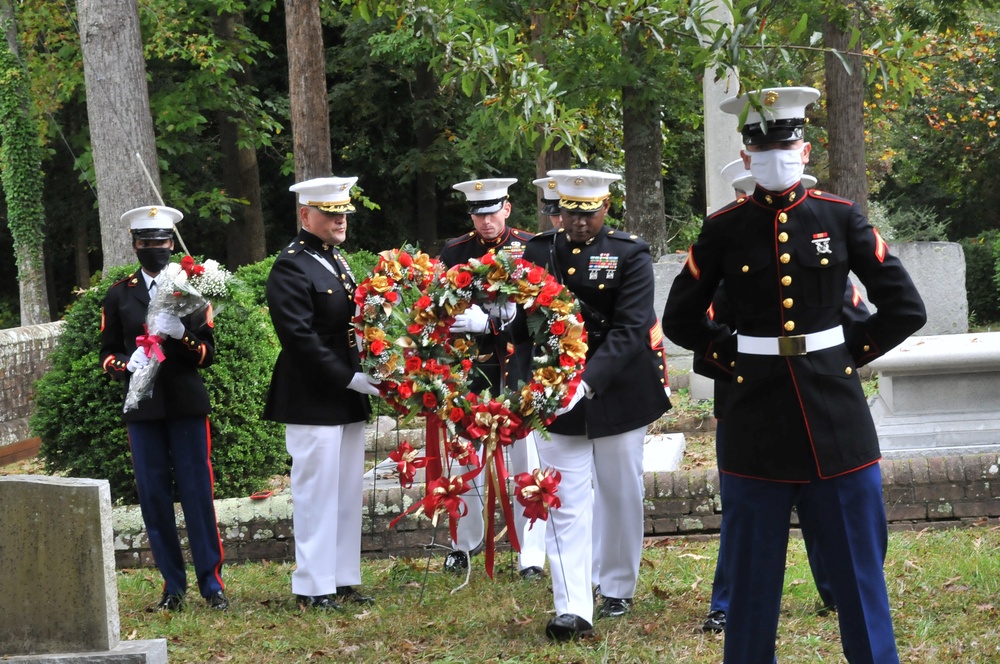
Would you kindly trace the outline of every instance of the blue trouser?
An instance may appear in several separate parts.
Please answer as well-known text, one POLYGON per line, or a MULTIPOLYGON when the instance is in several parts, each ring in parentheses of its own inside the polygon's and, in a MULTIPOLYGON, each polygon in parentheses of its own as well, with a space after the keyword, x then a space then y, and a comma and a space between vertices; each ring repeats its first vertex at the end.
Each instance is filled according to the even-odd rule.
POLYGON ((725 474, 723 483, 728 515, 726 539, 721 544, 730 597, 725 636, 724 664, 770 664, 776 661, 775 645, 783 583, 791 508, 797 506, 800 522, 813 532, 815 547, 822 558, 833 592, 833 599, 837 607, 844 653, 850 664, 896 664, 898 660, 883 570, 888 538, 879 464, 875 464, 840 477, 801 484, 774 482, 725 474))
MULTIPOLYGON (((722 518, 720 526, 720 547, 713 580, 709 612, 720 611, 729 612, 729 589, 725 578, 722 540, 726 538, 727 524, 726 498, 724 490, 725 477, 723 473, 720 477, 720 494, 722 501, 722 518)), ((822 564, 821 556, 815 543, 815 537, 810 524, 799 524, 813 578, 823 607, 830 607, 835 605, 830 584, 822 564)), ((724 423, 721 419, 717 421, 716 438, 717 459, 721 450, 721 441, 725 431, 724 423)))
POLYGON ((223 553, 213 500, 213 478, 210 456, 209 422, 205 416, 126 423, 142 514, 154 560, 164 579, 164 590, 171 594, 182 594, 187 590, 186 570, 177 529, 174 507, 175 488, 183 510, 191 553, 201 596, 208 597, 224 588, 221 576, 223 553))

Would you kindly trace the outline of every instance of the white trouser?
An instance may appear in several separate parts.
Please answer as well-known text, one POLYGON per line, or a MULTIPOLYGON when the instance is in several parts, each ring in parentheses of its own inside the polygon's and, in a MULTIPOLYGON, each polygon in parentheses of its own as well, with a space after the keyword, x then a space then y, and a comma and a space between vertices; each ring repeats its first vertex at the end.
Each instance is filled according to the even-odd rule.
MULTIPOLYGON (((484 524, 483 515, 484 505, 483 482, 483 473, 471 478, 469 490, 461 496, 467 507, 467 513, 459 519, 456 530, 457 540, 451 542, 452 549, 469 552, 479 547, 484 537, 484 524)), ((473 466, 464 466, 452 465, 446 472, 452 476, 466 473, 472 470, 473 466)), ((477 454, 481 455, 483 447, 477 446, 477 454)), ((447 526, 447 519, 438 522, 447 526)))
MULTIPOLYGON (((518 501, 516 496, 512 495, 515 528, 516 528, 521 549, 518 560, 518 569, 522 570, 531 567, 545 567, 545 523, 537 522, 529 530, 529 521, 524 515, 524 508, 518 501)), ((535 433, 531 433, 524 439, 517 440, 509 449, 510 461, 508 470, 511 478, 523 472, 531 472, 540 467, 537 450, 535 433)))
POLYGON ((634 595, 643 538, 642 446, 645 435, 645 427, 617 435, 593 439, 552 433, 550 442, 539 441, 538 452, 542 466, 557 469, 562 477, 558 491, 562 507, 549 512, 546 547, 549 555, 556 615, 571 613, 593 623, 592 571, 594 502, 599 500, 603 514, 600 552, 602 593, 613 597, 630 598, 634 595))
POLYGON ((286 424, 286 448, 292 458, 291 481, 296 567, 292 574, 292 592, 297 595, 316 596, 336 593, 336 587, 361 584, 361 570, 362 488, 364 468, 364 421, 345 425, 327 426, 286 424))

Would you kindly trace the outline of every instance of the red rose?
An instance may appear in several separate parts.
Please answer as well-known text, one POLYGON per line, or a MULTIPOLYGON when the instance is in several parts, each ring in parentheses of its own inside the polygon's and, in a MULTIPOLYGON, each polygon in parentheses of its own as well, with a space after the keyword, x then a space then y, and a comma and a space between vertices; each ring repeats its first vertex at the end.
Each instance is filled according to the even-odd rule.
POLYGON ((417 323, 413 323, 407 327, 408 333, 414 335, 419 335, 423 330, 423 326, 417 323))
POLYGON ((399 264, 404 267, 408 267, 412 266, 413 262, 412 257, 408 253, 404 252, 400 252, 398 259, 399 264))
POLYGON ((426 408, 431 409, 435 408, 437 405, 437 399, 436 395, 432 392, 425 392, 423 396, 423 403, 426 408))
POLYGON ((537 304, 541 306, 548 307, 553 303, 554 297, 551 293, 543 291, 536 298, 537 304))
POLYGON ((492 254, 486 254, 480 259, 482 264, 491 266, 496 264, 495 256, 492 254))
POLYGON ((463 288, 467 287, 471 284, 473 277, 469 272, 459 272, 455 278, 455 282, 458 288, 463 288))
POLYGON ((455 407, 450 411, 449 416, 450 421, 457 424, 464 418, 464 411, 460 408, 455 407))
POLYGON ((408 373, 412 373, 420 370, 422 366, 422 361, 419 357, 415 356, 410 356, 405 362, 405 369, 408 373))
POLYGON ((408 381, 407 382, 400 384, 398 388, 398 392, 399 396, 403 399, 409 399, 413 394, 412 382, 408 381))
POLYGON ((394 291, 390 291, 385 294, 385 299, 390 302, 394 303, 398 303, 400 300, 400 296, 398 292, 394 291))
POLYGON ((564 320, 557 320, 551 325, 550 329, 551 333, 557 336, 562 336, 566 330, 566 326, 564 320))
POLYGON ((355 300, 360 303, 364 303, 363 302, 367 294, 367 288, 363 286, 358 286, 355 292, 355 300))
POLYGON ((565 367, 567 368, 576 366, 576 362, 568 355, 562 354, 559 358, 559 362, 561 367, 565 367))
POLYGON ((431 299, 426 295, 419 298, 414 304, 415 308, 422 309, 427 309, 431 307, 432 303, 431 299))
POLYGON ((371 342, 370 346, 370 350, 375 356, 380 355, 386 350, 387 344, 382 340, 376 339, 371 342))
POLYGON ((461 363, 463 370, 467 372, 471 370, 472 364, 471 360, 467 359, 462 359, 461 363))
POLYGON ((532 284, 538 284, 542 282, 543 276, 545 273, 544 269, 538 266, 533 266, 529 271, 526 277, 527 281, 532 284))

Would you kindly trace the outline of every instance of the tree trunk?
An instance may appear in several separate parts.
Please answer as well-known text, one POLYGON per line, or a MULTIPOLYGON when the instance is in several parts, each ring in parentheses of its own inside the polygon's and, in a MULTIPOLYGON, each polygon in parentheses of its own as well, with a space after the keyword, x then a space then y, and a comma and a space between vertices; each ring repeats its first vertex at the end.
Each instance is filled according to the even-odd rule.
MULTIPOLYGON (((625 168, 625 181, 627 188, 627 205, 625 215, 625 225, 628 230, 643 237, 649 245, 654 262, 669 249, 664 207, 662 180, 662 158, 663 142, 661 124, 661 111, 658 103, 648 97, 647 88, 640 79, 636 85, 622 87, 623 129, 623 141, 625 168)), ((640 47, 631 46, 623 39, 623 56, 632 61, 634 67, 642 67, 640 47)))
POLYGON ((100 215, 104 270, 135 261, 128 230, 120 222, 121 215, 129 209, 158 203, 160 187, 155 140, 149 100, 136 0, 76 0, 84 68, 88 116, 100 215), (142 165, 148 170, 153 184, 146 177, 142 165))
MULTIPOLYGON (((223 155, 223 185, 228 197, 246 200, 248 204, 236 204, 233 209, 233 218, 227 226, 227 266, 233 270, 241 266, 263 260, 266 256, 265 233, 259 173, 256 149, 239 147, 240 129, 237 116, 227 111, 220 111, 217 115, 220 133, 220 144, 223 155)), ((224 14, 216 22, 218 35, 224 40, 231 40, 234 36, 236 24, 242 24, 242 15, 224 14)), ((249 75, 244 70, 233 73, 238 86, 250 85, 249 75)))
POLYGON ((331 144, 322 27, 318 0, 284 0, 289 74, 289 90, 296 182, 316 177, 330 176, 332 172, 331 144))
POLYGON ((8 0, 3 0, 0 4, 0 14, 6 39, 0 50, 0 75, 4 82, 0 95, 0 176, 7 205, 8 220, 13 242, 19 284, 20 322, 22 326, 50 322, 50 316, 46 283, 44 253, 44 209, 40 197, 44 184, 41 166, 41 152, 38 140, 38 132, 29 110, 27 72, 18 57, 17 33, 13 7, 8 0))
MULTIPOLYGON (((569 169, 572 164, 572 155, 570 149, 564 148, 559 150, 551 149, 541 152, 536 159, 536 178, 545 177, 550 170, 562 170, 569 169)), ((543 12, 531 12, 531 38, 533 42, 537 41, 544 32, 548 15, 543 12)), ((536 193, 538 229, 542 231, 552 228, 551 219, 546 215, 540 213, 542 198, 542 192, 536 188, 536 193)), ((534 58, 543 66, 547 65, 547 55, 544 49, 537 47, 533 49, 534 58)))
POLYGON ((852 4, 850 26, 837 23, 828 16, 824 17, 823 32, 825 45, 840 52, 851 67, 853 73, 848 73, 839 59, 831 53, 825 54, 826 93, 829 166, 829 181, 827 189, 833 193, 858 203, 866 215, 868 207, 868 183, 866 169, 864 122, 864 81, 859 43, 848 52, 851 35, 851 25, 857 26, 858 20, 858 10, 852 4))

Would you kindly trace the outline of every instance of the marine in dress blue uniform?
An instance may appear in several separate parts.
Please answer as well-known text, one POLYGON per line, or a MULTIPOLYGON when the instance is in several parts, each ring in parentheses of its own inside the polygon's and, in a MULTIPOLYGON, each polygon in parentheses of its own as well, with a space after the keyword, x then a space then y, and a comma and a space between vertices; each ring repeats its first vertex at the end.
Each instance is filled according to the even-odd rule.
MULTIPOLYGON (((844 652, 849 662, 898 663, 883 568, 887 544, 887 528, 881 488, 878 439, 856 369, 886 352, 922 326, 927 318, 921 297, 899 261, 853 202, 802 186, 801 175, 811 147, 803 141, 805 107, 820 96, 813 88, 773 88, 753 93, 759 103, 748 112, 743 130, 744 157, 758 186, 750 197, 709 216, 668 296, 662 324, 668 337, 732 378, 719 463, 726 478, 728 532, 722 553, 730 592, 724 662, 773 663, 791 508, 796 504, 800 522, 811 526, 830 581, 839 617, 844 652), (843 326, 843 293, 849 270, 861 280, 878 312, 843 326), (720 282, 733 309, 735 329, 710 320, 705 313, 720 282)), ((749 101, 746 96, 724 100, 722 110, 739 115, 749 101)))
MULTIPOLYGON (((729 588, 725 578, 725 563, 720 543, 720 554, 717 558, 712 587, 709 612, 702 626, 703 632, 720 632, 725 629, 729 600, 729 588)), ((807 524, 801 532, 812 574, 821 602, 820 613, 826 613, 836 609, 829 583, 820 555, 814 543, 814 535, 807 524)), ((751 174, 741 158, 727 164, 721 171, 723 179, 731 182, 738 200, 745 197, 757 187, 751 174)), ((717 459, 719 457, 725 430, 723 415, 729 388, 729 375, 714 381, 713 411, 717 419, 716 436, 717 459)), ((844 312, 845 322, 863 319, 869 315, 860 293, 852 283, 848 283, 844 298, 844 312)), ((709 312, 714 321, 734 327, 731 311, 721 287, 717 292, 709 312)), ((725 473, 720 477, 720 495, 723 505, 723 513, 720 529, 720 542, 726 538, 727 524, 725 509, 725 473)), ((718 373, 705 368, 704 358, 695 357, 692 371, 710 376, 718 373)), ((817 182, 814 176, 802 175, 802 184, 808 189, 813 188, 817 182)))
POLYGON ((289 188, 298 195, 301 232, 277 255, 265 287, 270 316, 282 347, 273 371, 263 418, 286 424, 286 447, 292 459, 291 483, 296 566, 292 574, 292 590, 302 607, 320 610, 341 610, 343 602, 371 604, 374 600, 354 588, 361 583, 362 482, 364 470, 364 428, 371 411, 368 396, 379 394, 370 377, 362 373, 351 320, 356 308, 352 298, 357 283, 337 246, 347 238, 347 215, 355 210, 349 195, 357 177, 324 177, 298 183, 289 188))
MULTIPOLYGON (((521 259, 527 242, 534 234, 506 225, 512 209, 507 190, 517 181, 513 177, 465 181, 452 186, 462 192, 467 199, 467 211, 473 222, 475 230, 446 242, 440 253, 440 260, 448 267, 463 264, 489 253, 505 252, 515 259, 521 259)), ((485 310, 475 305, 458 316, 452 332, 475 332, 479 355, 486 358, 475 361, 470 389, 477 394, 487 390, 494 396, 502 393, 505 386, 515 387, 522 376, 523 362, 519 363, 518 358, 530 358, 530 343, 517 345, 512 342, 510 327, 516 315, 516 308, 511 302, 506 308, 494 307, 485 310)), ((483 502, 481 475, 470 481, 471 488, 464 496, 469 512, 458 521, 457 540, 452 542, 452 550, 446 557, 444 566, 447 571, 462 572, 468 569, 470 555, 481 549, 484 535, 483 502)), ((519 505, 513 505, 514 520, 521 548, 518 558, 519 573, 526 579, 541 578, 545 559, 544 534, 541 528, 530 528, 519 505)), ((538 467, 534 434, 513 443, 509 449, 509 467, 512 475, 533 470, 538 467)))
MULTIPOLYGON (((199 591, 213 609, 226 610, 229 604, 221 574, 224 554, 218 530, 214 501, 209 419, 211 408, 208 394, 198 370, 212 365, 214 358, 214 337, 211 323, 204 313, 182 317, 161 313, 164 332, 161 348, 165 358, 157 371, 152 395, 122 415, 128 434, 141 510, 155 564, 164 578, 163 594, 155 609, 182 610, 187 587, 186 570, 175 519, 174 498, 176 493, 182 508, 199 591)), ((131 229, 133 248, 143 268, 112 285, 103 301, 101 333, 101 368, 107 375, 128 385, 133 373, 150 361, 144 350, 137 347, 137 338, 146 334, 147 311, 156 276, 168 263, 173 247, 173 225, 184 217, 180 211, 166 206, 146 206, 127 211, 121 218, 131 229)))
POLYGON ((620 176, 581 169, 548 172, 557 181, 563 228, 540 233, 529 241, 524 259, 544 267, 573 293, 580 303, 588 335, 587 363, 578 391, 548 429, 552 440, 539 442, 538 451, 543 467, 553 467, 563 476, 558 490, 562 507, 549 513, 546 547, 550 561, 556 616, 546 627, 547 637, 563 641, 591 632, 595 607, 592 593, 593 527, 601 531, 601 588, 604 599, 599 615, 606 617, 623 616, 632 605, 638 575, 643 535, 643 483, 642 454, 646 428, 669 408, 661 331, 653 307, 653 270, 648 245, 636 235, 607 228, 603 222, 609 206, 610 184, 620 176), (600 522, 595 522, 595 501, 599 506, 600 522))

